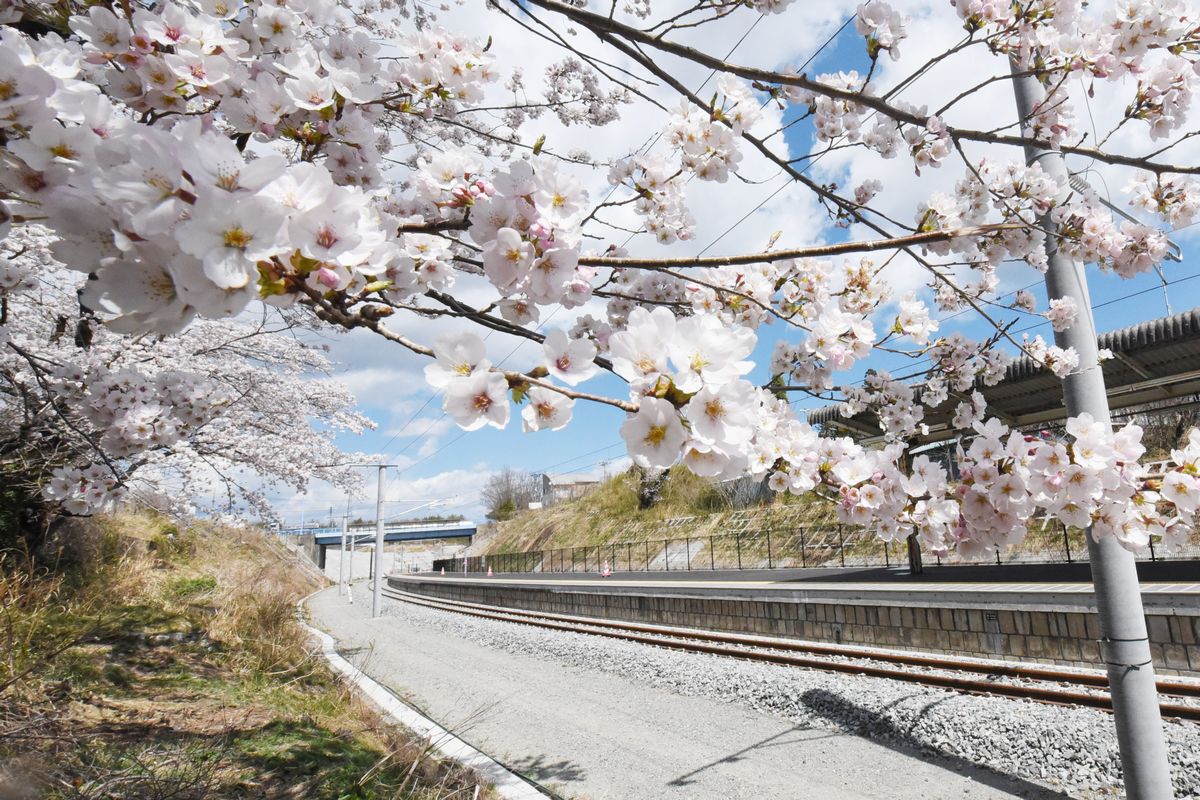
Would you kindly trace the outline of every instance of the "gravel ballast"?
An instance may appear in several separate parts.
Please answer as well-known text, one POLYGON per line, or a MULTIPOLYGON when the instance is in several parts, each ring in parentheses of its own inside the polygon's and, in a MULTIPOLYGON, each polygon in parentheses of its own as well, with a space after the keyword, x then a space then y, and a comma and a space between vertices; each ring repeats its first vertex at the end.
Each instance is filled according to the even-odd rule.
MULTIPOLYGON (((1061 707, 996 697, 970 696, 898 681, 739 661, 731 658, 681 652, 583 634, 554 631, 425 608, 388 599, 384 619, 362 624, 420 631, 424 640, 452 642, 559 665, 578 677, 596 673, 641 687, 707 701, 717 715, 733 714, 710 701, 790 721, 800 729, 827 732, 878 745, 907 759, 923 797, 1040 797, 1107 798, 1120 796, 1120 767, 1110 714, 1090 709, 1061 707), (969 776, 973 786, 959 787, 949 777, 969 776), (926 766, 942 772, 941 776, 918 775, 926 766), (970 791, 983 782, 982 794, 970 791)), ((1200 797, 1200 726, 1193 723, 1166 722, 1177 798, 1200 797)), ((348 606, 329 591, 315 598, 314 615, 339 637, 338 617, 362 615, 362 607, 348 606)), ((874 755, 850 752, 844 742, 836 751, 848 761, 839 768, 861 773, 898 767, 857 762, 874 755)), ((596 794, 592 797, 669 796, 652 792, 596 794)), ((896 791, 885 795, 899 797, 906 776, 897 772, 892 779, 896 791)), ((844 797, 875 797, 864 785, 860 795, 850 786, 844 797)), ((407 684, 403 674, 394 676, 411 691, 421 695, 421 686, 407 684)), ((706 797, 712 794, 685 792, 676 796, 706 797)))

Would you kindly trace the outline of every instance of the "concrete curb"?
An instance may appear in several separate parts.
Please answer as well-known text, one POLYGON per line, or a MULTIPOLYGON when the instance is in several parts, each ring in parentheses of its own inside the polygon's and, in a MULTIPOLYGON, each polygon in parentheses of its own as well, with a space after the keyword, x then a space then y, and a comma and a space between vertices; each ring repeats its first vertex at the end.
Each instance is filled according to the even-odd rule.
POLYGON ((429 741, 438 753, 474 770, 491 783, 501 797, 513 800, 545 800, 545 794, 486 754, 481 752, 403 702, 394 694, 358 668, 337 652, 335 640, 327 633, 308 624, 304 617, 307 601, 316 594, 329 590, 327 586, 303 598, 297 603, 297 619, 307 632, 319 641, 323 654, 333 669, 353 684, 382 711, 389 720, 405 727, 429 741))

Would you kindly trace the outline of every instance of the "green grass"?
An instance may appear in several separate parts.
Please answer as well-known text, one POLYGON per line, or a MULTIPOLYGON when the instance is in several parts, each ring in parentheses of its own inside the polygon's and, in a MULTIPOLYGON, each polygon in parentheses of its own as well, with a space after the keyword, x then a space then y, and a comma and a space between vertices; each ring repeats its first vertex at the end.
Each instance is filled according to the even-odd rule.
MULTIPOLYGON (((183 532, 154 517, 109 519, 71 532, 73 553, 58 554, 56 570, 8 557, 0 573, 0 729, 17 733, 0 738, 0 797, 139 800, 209 798, 397 798, 417 800, 474 795, 478 780, 471 773, 431 757, 425 743, 410 739, 349 693, 311 648, 295 617, 295 602, 318 586, 268 535, 196 526, 183 532)), ((479 797, 493 796, 484 785, 479 797)))
POLYGON ((186 577, 182 576, 174 579, 167 584, 165 591, 168 596, 177 600, 192 598, 209 593, 217 587, 217 579, 211 575, 202 575, 194 577, 186 577))

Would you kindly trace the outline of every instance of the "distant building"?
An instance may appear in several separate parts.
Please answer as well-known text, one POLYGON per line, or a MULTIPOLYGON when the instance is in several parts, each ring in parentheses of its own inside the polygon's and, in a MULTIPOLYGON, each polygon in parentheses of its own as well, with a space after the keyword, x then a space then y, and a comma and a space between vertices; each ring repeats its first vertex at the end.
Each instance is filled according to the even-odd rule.
POLYGON ((542 502, 545 507, 563 501, 577 498, 598 487, 601 481, 593 475, 585 474, 571 474, 551 475, 542 473, 541 477, 542 485, 542 502))

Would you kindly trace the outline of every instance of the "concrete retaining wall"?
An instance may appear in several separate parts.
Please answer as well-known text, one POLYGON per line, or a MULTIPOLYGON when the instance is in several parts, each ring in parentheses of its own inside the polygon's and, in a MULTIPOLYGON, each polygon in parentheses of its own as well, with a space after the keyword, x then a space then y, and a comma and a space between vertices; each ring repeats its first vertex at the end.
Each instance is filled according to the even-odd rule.
MULTIPOLYGON (((1008 598, 994 602, 961 602, 961 607, 919 598, 884 604, 861 599, 817 598, 810 591, 805 599, 756 600, 743 597, 666 596, 625 591, 621 593, 489 584, 481 582, 407 577, 389 580, 397 589, 431 597, 515 608, 655 624, 665 624, 733 632, 775 635, 821 642, 858 644, 980 657, 1001 657, 1036 662, 1098 667, 1100 627, 1094 610, 1052 611, 1036 602, 1016 602, 1008 598)), ((1156 669, 1163 674, 1200 675, 1200 608, 1157 608, 1147 618, 1156 669)))

